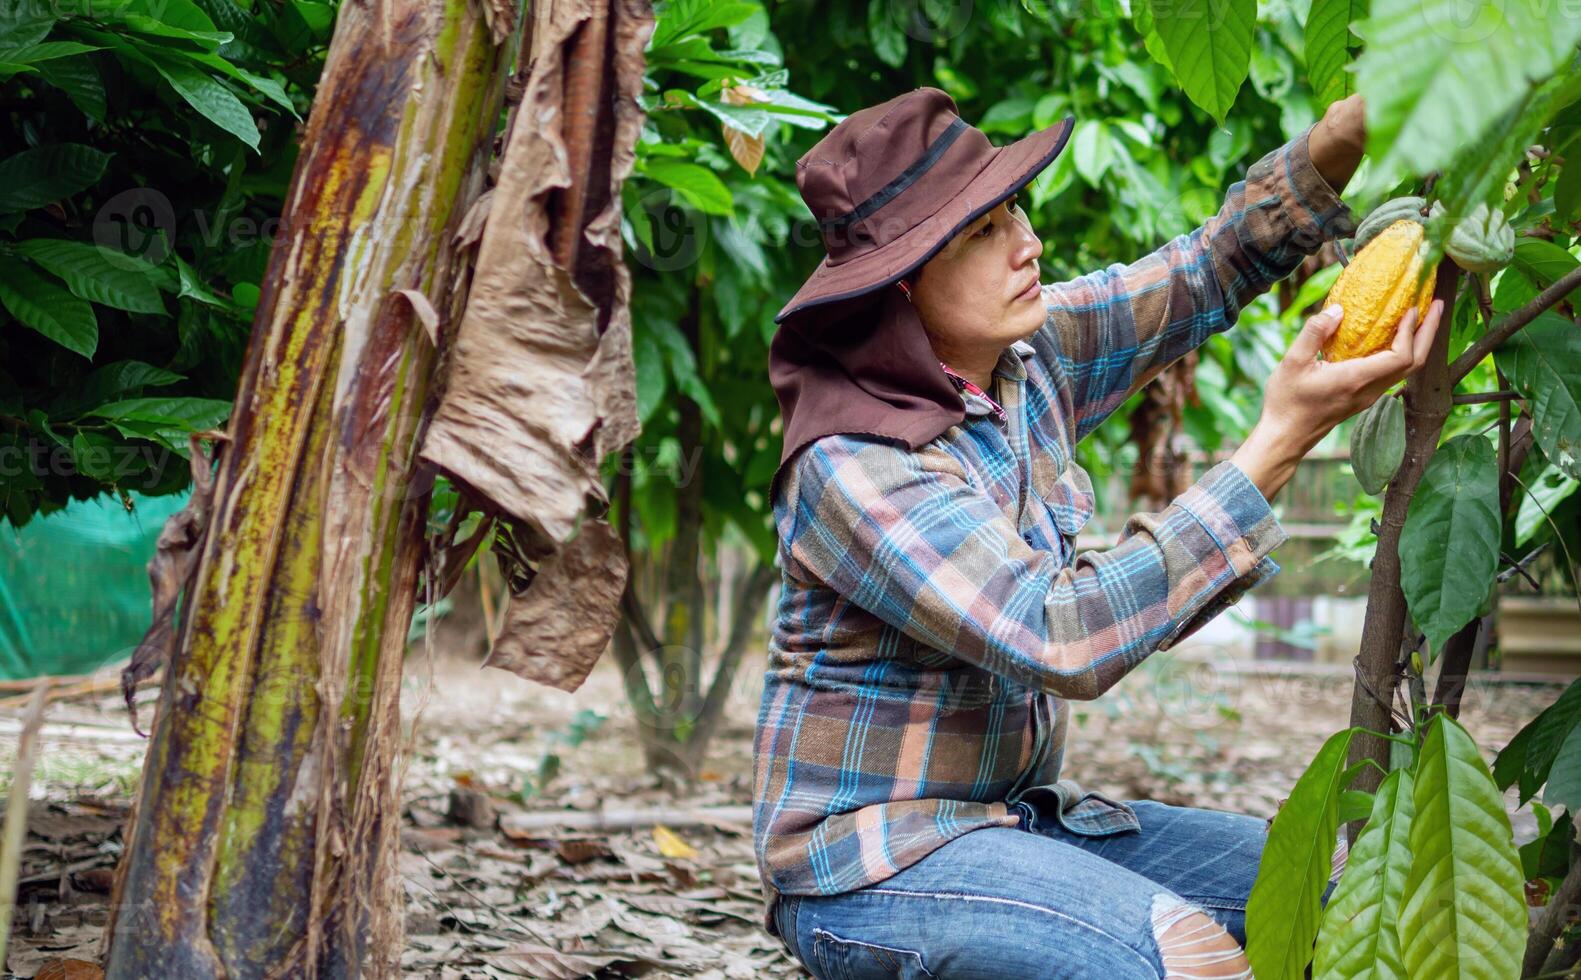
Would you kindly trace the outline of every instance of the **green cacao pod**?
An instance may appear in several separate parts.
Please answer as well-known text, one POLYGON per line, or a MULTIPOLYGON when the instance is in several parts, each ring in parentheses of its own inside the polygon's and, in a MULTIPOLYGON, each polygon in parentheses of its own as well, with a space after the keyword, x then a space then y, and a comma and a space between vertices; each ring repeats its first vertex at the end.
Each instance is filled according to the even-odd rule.
POLYGON ((1426 205, 1424 197, 1406 196, 1392 199, 1378 206, 1358 225, 1354 239, 1354 249, 1359 250, 1364 247, 1379 233, 1398 220, 1413 220, 1419 223, 1425 222, 1420 210, 1426 205))
POLYGON ((1369 495, 1381 492, 1395 474, 1403 460, 1406 438, 1403 399, 1385 394, 1358 417, 1351 433, 1351 465, 1357 481, 1369 495))
MULTIPOLYGON (((1515 245, 1514 232, 1502 210, 1491 208, 1484 203, 1477 206, 1456 224, 1444 246, 1444 250, 1456 263, 1469 272, 1489 274, 1507 265, 1513 260, 1515 245)), ((1441 202, 1434 202, 1431 215, 1440 215, 1444 210, 1441 202)))

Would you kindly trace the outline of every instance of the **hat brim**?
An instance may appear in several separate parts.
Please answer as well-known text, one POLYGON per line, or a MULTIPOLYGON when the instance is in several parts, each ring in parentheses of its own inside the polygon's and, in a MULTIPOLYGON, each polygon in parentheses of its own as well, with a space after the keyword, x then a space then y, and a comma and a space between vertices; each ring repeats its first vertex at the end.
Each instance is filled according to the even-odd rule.
POLYGON ((882 288, 913 272, 945 247, 958 232, 1027 184, 1056 159, 1065 146, 1075 125, 1074 115, 997 149, 991 162, 958 193, 929 218, 891 241, 836 266, 826 257, 774 318, 776 325, 797 314, 819 306, 857 298, 882 288))

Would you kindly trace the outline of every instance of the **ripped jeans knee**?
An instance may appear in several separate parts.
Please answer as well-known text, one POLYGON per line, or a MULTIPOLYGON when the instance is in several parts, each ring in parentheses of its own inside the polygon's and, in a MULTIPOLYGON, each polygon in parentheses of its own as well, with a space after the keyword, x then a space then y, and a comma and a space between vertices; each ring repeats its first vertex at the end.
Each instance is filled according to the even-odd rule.
POLYGON ((1232 978, 1236 980, 1252 980, 1253 976, 1242 947, 1226 929, 1195 904, 1168 893, 1158 893, 1153 899, 1151 923, 1166 978, 1232 978))

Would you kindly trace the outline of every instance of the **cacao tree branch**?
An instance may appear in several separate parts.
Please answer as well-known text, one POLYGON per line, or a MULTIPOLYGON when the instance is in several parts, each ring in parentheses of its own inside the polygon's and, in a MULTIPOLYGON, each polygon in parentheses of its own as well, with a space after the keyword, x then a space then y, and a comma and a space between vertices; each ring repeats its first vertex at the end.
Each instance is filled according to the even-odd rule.
POLYGON ((1546 962, 1560 934, 1576 910, 1577 902, 1581 900, 1581 860, 1571 864, 1570 870, 1550 898, 1530 933, 1523 962, 1522 977, 1534 977, 1543 971, 1546 962))
POLYGON ((1457 393, 1452 396, 1452 404, 1472 404, 1496 402, 1506 403, 1521 398, 1518 392, 1511 390, 1500 390, 1491 392, 1457 393))
POLYGON ((1524 306, 1508 315, 1474 343, 1450 365, 1449 376, 1451 384, 1459 383, 1479 363, 1507 340, 1575 290, 1581 287, 1581 265, 1564 275, 1524 306))

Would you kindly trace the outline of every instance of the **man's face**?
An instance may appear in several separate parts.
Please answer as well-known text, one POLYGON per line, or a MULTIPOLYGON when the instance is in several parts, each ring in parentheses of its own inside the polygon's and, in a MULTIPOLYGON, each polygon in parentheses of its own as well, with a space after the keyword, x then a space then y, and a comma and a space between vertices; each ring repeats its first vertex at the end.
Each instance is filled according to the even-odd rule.
POLYGON ((1038 261, 1043 246, 1017 201, 1019 195, 1013 195, 961 231, 919 271, 911 296, 927 331, 940 347, 956 350, 985 348, 1000 349, 1032 335, 1047 319, 1041 294, 1038 261))

